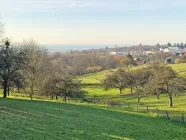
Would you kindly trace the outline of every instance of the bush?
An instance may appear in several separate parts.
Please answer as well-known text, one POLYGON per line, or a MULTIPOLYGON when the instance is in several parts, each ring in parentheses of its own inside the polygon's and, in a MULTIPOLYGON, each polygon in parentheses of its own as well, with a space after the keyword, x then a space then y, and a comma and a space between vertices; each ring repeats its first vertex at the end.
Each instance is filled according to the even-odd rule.
POLYGON ((85 70, 88 72, 92 72, 90 73, 94 72, 98 72, 102 70, 102 67, 100 66, 95 66, 93 67, 89 67, 85 70))

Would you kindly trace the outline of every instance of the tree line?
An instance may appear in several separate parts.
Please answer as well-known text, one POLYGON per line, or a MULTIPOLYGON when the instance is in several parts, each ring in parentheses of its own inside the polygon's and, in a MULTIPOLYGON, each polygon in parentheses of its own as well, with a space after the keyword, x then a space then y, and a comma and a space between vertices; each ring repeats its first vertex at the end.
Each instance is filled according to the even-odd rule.
POLYGON ((139 104, 141 98, 145 96, 154 95, 159 99, 161 94, 167 94, 170 101, 170 106, 173 107, 173 95, 184 91, 186 87, 186 78, 177 74, 172 68, 166 65, 155 64, 142 68, 135 70, 130 70, 130 67, 138 65, 137 63, 130 54, 125 57, 111 56, 102 56, 97 53, 91 52, 70 52, 66 54, 58 53, 51 54, 46 49, 42 48, 35 42, 31 40, 29 41, 23 41, 22 43, 14 45, 7 40, 0 44, 0 78, 1 86, 3 90, 3 97, 6 98, 10 92, 16 89, 19 94, 21 91, 28 94, 31 99, 33 99, 33 95, 36 94, 51 96, 52 100, 55 97, 62 96, 65 102, 66 102, 67 97, 73 98, 74 97, 83 97, 83 93, 81 90, 81 81, 76 80, 76 75, 81 74, 87 73, 86 70, 93 72, 101 70, 101 64, 106 69, 120 67, 124 67, 124 69, 120 69, 116 71, 109 75, 102 81, 106 89, 113 88, 118 88, 121 95, 124 88, 130 88, 131 94, 136 94, 139 104), (99 64, 99 67, 94 65, 99 64))
POLYGON ((0 45, 0 78, 1 86, 3 90, 3 97, 6 98, 10 92, 16 89, 19 94, 21 90, 22 91, 28 94, 31 99, 33 99, 33 95, 37 93, 37 94, 51 96, 63 96, 65 103, 67 97, 81 96, 80 83, 78 80, 61 65, 61 62, 56 59, 54 59, 52 55, 45 49, 41 48, 38 44, 33 41, 23 41, 23 43, 16 45, 11 44, 7 39, 0 45))
POLYGON ((63 67, 69 70, 67 71, 74 75, 80 75, 89 73, 98 72, 103 70, 110 69, 118 67, 118 62, 115 58, 114 56, 109 55, 109 53, 105 52, 94 51, 88 50, 90 51, 72 51, 64 53, 57 52, 53 54, 53 58, 58 61, 60 61, 61 65, 65 66, 63 67))
POLYGON ((9 96, 10 92, 16 89, 18 93, 23 92, 28 94, 31 99, 33 99, 33 95, 36 94, 51 96, 52 98, 55 96, 63 96, 65 102, 67 97, 82 97, 83 93, 80 89, 81 82, 75 79, 77 75, 89 73, 96 72, 103 70, 126 66, 137 65, 130 54, 124 57, 112 56, 108 54, 103 52, 85 51, 77 52, 79 51, 72 51, 67 53, 63 53, 57 52, 53 54, 48 52, 48 50, 39 46, 35 41, 31 40, 26 40, 21 43, 17 44, 13 44, 9 41, 5 39, 0 45, 0 80, 3 91, 3 97, 5 98, 9 96))

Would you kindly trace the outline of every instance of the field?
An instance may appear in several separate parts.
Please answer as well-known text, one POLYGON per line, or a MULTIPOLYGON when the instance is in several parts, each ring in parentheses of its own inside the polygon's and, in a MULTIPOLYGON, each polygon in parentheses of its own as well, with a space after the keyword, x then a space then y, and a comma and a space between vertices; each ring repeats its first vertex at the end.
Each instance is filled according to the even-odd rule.
MULTIPOLYGON (((104 79, 106 75, 110 74, 112 72, 108 70, 104 71, 95 73, 88 74, 78 77, 78 79, 82 80, 82 83, 96 84, 100 83, 100 81, 104 79)), ((186 73, 186 64, 169 64, 169 66, 170 66, 177 72, 182 74, 186 73)), ((135 67, 130 70, 132 70, 139 69, 137 68, 147 67, 145 66, 141 66, 139 67, 135 67)))
POLYGON ((113 139, 120 140, 159 140, 157 139, 166 140, 177 140, 186 139, 186 129, 185 125, 179 123, 173 122, 156 117, 151 117, 147 115, 138 113, 131 113, 126 111, 112 110, 112 108, 101 106, 89 106, 85 104, 77 105, 79 104, 67 104, 51 102, 39 101, 33 101, 17 99, 4 99, 0 98, 0 139, 3 140, 54 140, 52 139, 59 140, 73 140, 71 139, 78 140, 85 140, 89 139, 94 140, 109 140, 113 139))
MULTIPOLYGON (((14 93, 7 99, 0 98, 0 140, 64 140, 72 139, 77 140, 89 139, 94 140, 109 140, 113 139, 120 140, 186 140, 186 126, 183 122, 183 115, 186 115, 186 94, 180 94, 173 97, 174 108, 170 108, 168 105, 169 101, 167 95, 161 95, 159 101, 155 96, 145 97, 141 98, 141 104, 137 106, 137 100, 135 95, 129 95, 129 89, 123 90, 123 96, 119 95, 119 91, 116 89, 105 91, 100 81, 111 71, 103 71, 97 73, 89 74, 79 77, 83 84, 82 89, 87 93, 85 98, 96 98, 97 104, 89 104, 72 101, 68 101, 68 103, 62 103, 60 97, 58 101, 54 101, 48 98, 41 96, 34 96, 36 100, 30 101, 27 95, 14 93), (121 104, 114 106, 108 106, 107 103, 112 101, 113 102, 118 102, 121 104), (171 120, 166 120, 166 111, 167 111, 171 120)), ((169 65, 180 74, 184 74, 186 69, 186 64, 169 65)))
MULTIPOLYGON (((78 78, 81 79, 83 83, 88 85, 83 86, 82 88, 87 94, 87 98, 95 98, 102 101, 103 103, 108 102, 111 100, 115 101, 120 102, 124 110, 135 111, 137 110, 137 99, 135 95, 130 95, 130 89, 126 89, 122 92, 125 93, 121 96, 118 89, 114 89, 106 91, 104 90, 103 86, 100 81, 104 79, 105 76, 111 72, 107 70, 108 71, 104 71, 92 74, 88 74, 78 78)), ((173 99, 174 108, 169 108, 169 105, 168 107, 169 101, 167 95, 161 95, 159 101, 155 96, 151 97, 143 97, 141 100, 141 105, 138 106, 138 110, 142 111, 144 112, 148 105, 148 107, 149 111, 154 112, 156 112, 158 107, 158 110, 159 116, 165 116, 167 110, 170 114, 170 118, 171 117, 175 120, 180 120, 183 112, 186 116, 186 95, 185 93, 174 96, 173 99)), ((171 64, 168 66, 171 66, 177 73, 181 75, 185 74, 186 68, 186 64, 171 64)))
MULTIPOLYGON (((105 77, 107 75, 111 73, 111 71, 107 70, 105 71, 100 72, 89 74, 88 74, 78 77, 78 79, 82 81, 83 84, 85 84, 85 86, 82 86, 82 89, 86 92, 88 97, 96 96, 99 97, 103 97, 101 96, 108 97, 108 96, 110 97, 114 95, 118 95, 119 93, 118 89, 114 89, 106 91, 104 89, 102 84, 101 83, 101 79, 102 81, 105 77)), ((171 64, 168 66, 170 66, 178 73, 182 75, 182 74, 186 73, 186 64, 171 64)), ((122 92, 126 94, 131 90, 126 89, 126 90, 122 92)), ((136 67, 132 69, 137 69, 136 67)), ((141 68, 140 66, 139 68, 141 68)))

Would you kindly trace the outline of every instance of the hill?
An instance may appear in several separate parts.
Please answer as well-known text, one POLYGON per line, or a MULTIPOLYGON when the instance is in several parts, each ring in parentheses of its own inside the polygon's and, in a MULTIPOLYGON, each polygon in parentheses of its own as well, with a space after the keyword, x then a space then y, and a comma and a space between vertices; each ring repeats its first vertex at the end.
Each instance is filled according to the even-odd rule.
POLYGON ((144 114, 134 113, 130 113, 126 111, 112 110, 113 109, 108 107, 94 106, 83 105, 73 104, 67 104, 51 102, 40 101, 36 101, 9 99, 4 99, 0 98, 0 139, 4 140, 59 140, 65 139, 66 140, 76 139, 85 140, 89 139, 94 140, 108 140, 112 139, 121 140, 155 140, 159 139, 166 140, 175 140, 186 139, 186 127, 182 124, 170 121, 155 117, 150 117, 144 114))
MULTIPOLYGON (((116 104, 116 105, 120 104, 121 108, 124 110, 132 111, 136 111, 138 108, 138 111, 146 112, 146 109, 148 105, 148 110, 152 112, 157 112, 157 108, 158 110, 158 115, 164 117, 166 116, 166 111, 170 112, 169 113, 170 118, 174 120, 181 121, 182 115, 183 112, 186 116, 186 102, 185 104, 186 98, 186 94, 184 93, 173 96, 173 100, 174 108, 171 108, 168 106, 169 102, 167 95, 161 95, 159 101, 156 96, 146 96, 142 97, 140 105, 139 105, 137 109, 137 98, 135 94, 130 94, 130 89, 126 89, 122 92, 125 94, 121 95, 119 94, 119 90, 117 89, 108 90, 106 91, 100 81, 101 80, 108 74, 111 73, 108 69, 107 71, 97 72, 97 73, 82 75, 84 76, 78 78, 81 79, 84 84, 84 86, 82 86, 82 90, 83 90, 87 93, 86 98, 94 99, 96 100, 98 104, 116 104)), ((179 74, 184 74, 186 70, 186 64, 172 64, 168 65, 170 66, 179 74)), ((141 67, 136 67, 132 69, 136 69, 141 67)))
MULTIPOLYGON (((81 81, 82 79, 82 83, 92 84, 96 84, 100 83, 100 80, 103 80, 107 74, 108 75, 110 72, 111 74, 110 70, 106 70, 104 71, 99 72, 88 74, 83 75, 79 77, 78 77, 81 81)), ((179 73, 184 74, 182 73, 186 73, 186 64, 184 63, 182 64, 169 64, 169 67, 170 65, 173 69, 174 70, 179 73)), ((146 67, 146 65, 142 66, 136 67, 131 68, 134 70, 142 67, 146 67)))
MULTIPOLYGON (((117 95, 119 93, 117 89, 113 89, 111 90, 105 91, 102 84, 101 83, 101 79, 102 81, 105 77, 107 75, 111 73, 111 71, 115 71, 113 70, 107 70, 103 71, 89 74, 86 74, 78 77, 78 79, 82 81, 82 84, 84 84, 84 86, 82 86, 82 90, 86 92, 87 93, 87 97, 97 96, 100 97, 111 97, 117 95)), ((182 74, 186 73, 186 64, 172 64, 168 65, 171 66, 177 73, 182 74)), ((137 67, 131 68, 134 70, 143 67, 147 67, 145 66, 139 66, 141 67, 137 67)), ((122 92, 126 93, 129 93, 129 90, 127 89, 124 91, 122 92)))

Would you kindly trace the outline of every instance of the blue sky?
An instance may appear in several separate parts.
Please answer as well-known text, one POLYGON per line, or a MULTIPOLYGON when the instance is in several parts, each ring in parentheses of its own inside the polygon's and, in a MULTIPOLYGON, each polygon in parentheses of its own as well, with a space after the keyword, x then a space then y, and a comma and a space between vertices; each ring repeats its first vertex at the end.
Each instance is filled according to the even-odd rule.
POLYGON ((15 41, 19 41, 31 38, 42 44, 137 44, 141 43, 146 44, 164 43, 171 42, 186 42, 186 0, 0 0, 0 10, 1 18, 5 24, 6 36, 15 41))

